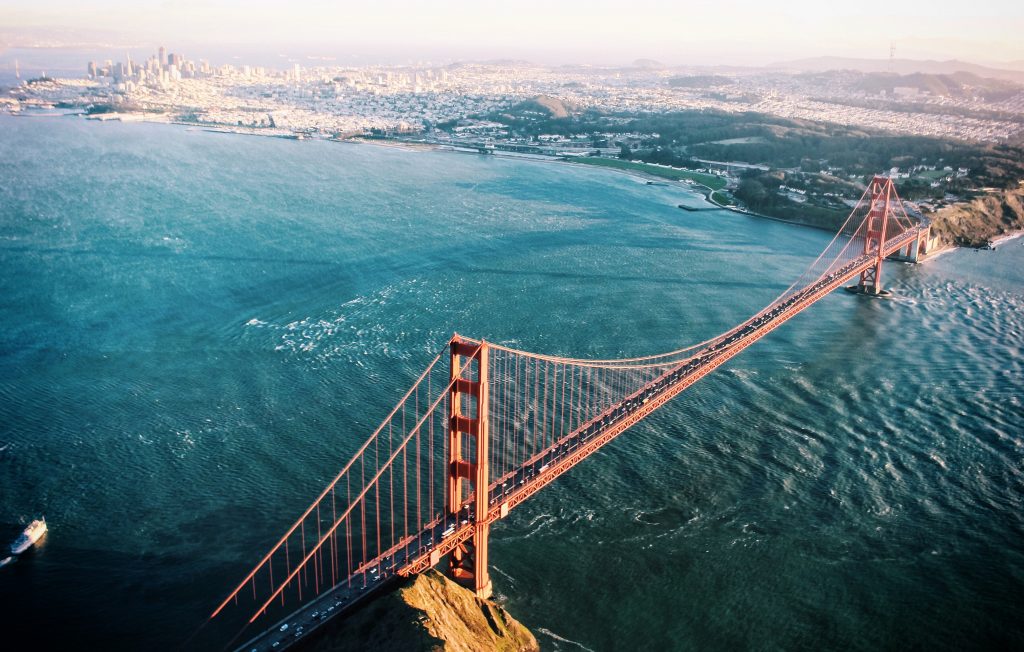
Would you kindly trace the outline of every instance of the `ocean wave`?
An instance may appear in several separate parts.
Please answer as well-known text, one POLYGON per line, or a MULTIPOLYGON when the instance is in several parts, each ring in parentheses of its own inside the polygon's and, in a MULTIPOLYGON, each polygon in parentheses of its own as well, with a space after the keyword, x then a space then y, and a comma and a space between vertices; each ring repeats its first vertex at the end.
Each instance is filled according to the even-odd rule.
POLYGON ((560 643, 569 645, 587 652, 596 652, 580 642, 565 638, 544 627, 538 627, 536 631, 556 642, 556 649, 562 649, 557 645, 560 643))
POLYGON ((245 327, 266 331, 274 336, 273 350, 304 360, 319 367, 335 362, 346 362, 362 366, 361 358, 376 355, 402 360, 409 360, 432 352, 439 342, 445 341, 450 334, 434 330, 425 331, 417 324, 423 313, 440 309, 440 298, 434 301, 428 300, 426 294, 429 290, 414 278, 388 286, 371 295, 359 296, 344 302, 337 308, 321 315, 309 316, 282 323, 256 316, 245 323, 245 327), (394 309, 390 304, 395 300, 405 303, 418 305, 419 314, 394 309))

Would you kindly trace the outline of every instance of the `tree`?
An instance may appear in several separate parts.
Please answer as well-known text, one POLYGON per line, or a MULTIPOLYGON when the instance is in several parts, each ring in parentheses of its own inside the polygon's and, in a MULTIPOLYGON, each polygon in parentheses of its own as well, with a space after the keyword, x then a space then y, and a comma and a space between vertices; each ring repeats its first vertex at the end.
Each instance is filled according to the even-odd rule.
POLYGON ((740 199, 750 208, 757 211, 763 207, 768 195, 767 191, 762 183, 756 180, 747 178, 741 181, 734 195, 740 199))

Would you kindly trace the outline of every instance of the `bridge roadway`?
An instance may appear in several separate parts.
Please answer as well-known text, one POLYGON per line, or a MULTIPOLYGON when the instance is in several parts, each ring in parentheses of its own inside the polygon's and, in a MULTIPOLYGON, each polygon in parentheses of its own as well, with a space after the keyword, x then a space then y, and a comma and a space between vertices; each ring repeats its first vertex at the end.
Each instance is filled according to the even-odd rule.
MULTIPOLYGON (((875 254, 861 256, 754 316, 743 325, 692 356, 528 460, 514 472, 495 480, 489 487, 489 508, 487 522, 493 523, 611 440, 771 331, 876 263, 875 254)), ((378 557, 363 564, 350 576, 308 604, 304 605, 238 648, 239 652, 281 651, 306 638, 337 615, 349 612, 399 578, 426 571, 461 544, 473 538, 475 521, 471 506, 476 497, 470 494, 464 513, 438 518, 417 534, 411 535, 378 557)), ((917 229, 911 229, 885 243, 883 257, 896 252, 917 237, 917 229)))

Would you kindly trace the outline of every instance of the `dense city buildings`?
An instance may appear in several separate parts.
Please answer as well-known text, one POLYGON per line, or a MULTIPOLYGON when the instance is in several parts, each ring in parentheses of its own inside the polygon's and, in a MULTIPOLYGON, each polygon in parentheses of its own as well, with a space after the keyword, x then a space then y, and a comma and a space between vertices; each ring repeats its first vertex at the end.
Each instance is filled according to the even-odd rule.
POLYGON ((373 130, 411 132, 425 131, 437 124, 485 115, 537 96, 552 96, 575 110, 591 109, 612 114, 660 113, 696 109, 761 113, 775 116, 889 130, 895 133, 998 142, 1024 133, 1024 87, 1005 82, 994 94, 986 80, 968 78, 953 92, 937 91, 913 79, 873 89, 870 77, 841 71, 829 74, 798 74, 754 68, 708 75, 692 70, 637 66, 615 68, 582 66, 547 67, 523 62, 403 66, 304 66, 296 62, 282 70, 249 65, 212 65, 163 48, 145 61, 87 62, 82 79, 37 80, 6 93, 25 102, 64 102, 82 105, 103 104, 123 110, 165 115, 168 119, 234 127, 273 128, 310 134, 351 134, 373 130))
POLYGON ((33 107, 57 107, 82 112, 97 120, 141 120, 183 123, 216 130, 293 138, 385 138, 486 152, 566 157, 587 163, 637 170, 707 187, 709 200, 726 207, 827 224, 844 214, 860 195, 863 179, 883 171, 899 181, 909 210, 927 212, 986 188, 1016 186, 1020 164, 1014 153, 1024 133, 1024 84, 1013 78, 983 77, 972 73, 904 74, 853 71, 797 72, 764 68, 718 70, 671 68, 644 61, 621 67, 570 66, 552 67, 516 61, 477 63, 342 66, 290 60, 279 69, 241 63, 218 65, 161 47, 144 61, 88 61, 79 78, 35 78, 0 92, 0 110, 16 112, 33 107), (902 157, 881 156, 865 142, 868 134, 918 140, 899 143, 902 157))

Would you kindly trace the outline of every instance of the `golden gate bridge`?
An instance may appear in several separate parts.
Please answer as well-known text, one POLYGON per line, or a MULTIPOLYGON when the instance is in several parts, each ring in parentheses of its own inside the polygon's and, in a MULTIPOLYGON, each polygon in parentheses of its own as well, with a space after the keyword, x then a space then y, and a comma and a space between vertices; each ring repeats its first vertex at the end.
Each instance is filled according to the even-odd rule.
POLYGON ((257 632, 241 649, 250 650, 280 649, 305 639, 334 617, 363 602, 396 579, 423 572, 447 560, 448 573, 486 598, 492 593, 488 567, 488 541, 491 525, 611 440, 774 329, 854 278, 850 291, 877 296, 887 294, 882 285, 882 264, 887 257, 916 261, 927 245, 930 226, 908 216, 890 179, 876 175, 829 245, 790 287, 746 321, 713 338, 682 349, 644 357, 596 360, 538 354, 455 334, 345 466, 209 616, 222 619, 226 611, 241 612, 247 622, 235 640, 251 629, 257 632))

